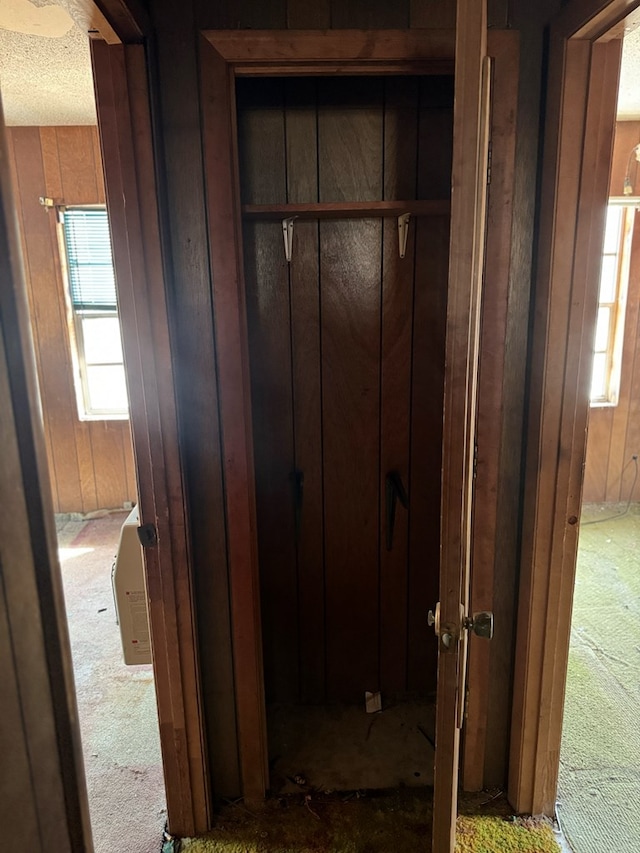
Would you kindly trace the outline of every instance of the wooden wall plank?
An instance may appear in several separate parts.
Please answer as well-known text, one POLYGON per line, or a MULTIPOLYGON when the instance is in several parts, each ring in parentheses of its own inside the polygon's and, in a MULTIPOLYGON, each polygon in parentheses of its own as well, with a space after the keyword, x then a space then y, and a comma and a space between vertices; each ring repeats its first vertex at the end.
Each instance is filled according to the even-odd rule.
MULTIPOLYGON (((288 270, 284 257, 281 223, 246 222, 243 229, 245 253, 245 279, 249 341, 256 491, 256 500, 266 701, 288 702, 297 701, 299 693, 298 646, 298 592, 294 520, 294 481, 295 461, 290 323, 291 312, 288 270)), ((276 160, 269 172, 276 188, 285 187, 284 168, 278 170, 276 160)), ((284 167, 284 146, 280 145, 280 151, 284 167)), ((283 126, 283 111, 278 116, 283 126)))
POLYGON ((14 137, 26 251, 25 266, 29 283, 34 292, 33 303, 35 315, 32 319, 37 344, 41 349, 41 374, 40 379, 43 408, 47 413, 52 429, 53 469, 59 500, 59 510, 65 512, 77 509, 80 486, 74 431, 75 409, 72 382, 68 369, 70 359, 65 344, 65 317, 56 286, 58 278, 55 235, 49 214, 41 207, 38 200, 46 191, 39 132, 37 128, 15 128, 12 132, 14 137))
POLYGON ((378 513, 379 389, 380 350, 380 220, 349 220, 337 222, 322 222, 320 228, 320 253, 322 341, 323 434, 325 470, 325 553, 328 698, 346 701, 361 701, 366 690, 378 690, 378 513))
POLYGON ((288 0, 287 5, 287 27, 290 29, 329 29, 331 25, 331 5, 330 0, 288 0))
POLYGON ((82 126, 76 127, 56 127, 60 170, 64 200, 69 204, 81 205, 98 203, 99 195, 97 186, 93 137, 96 132, 95 128, 82 126))
MULTIPOLYGON (((410 220, 408 240, 404 259, 399 258, 398 225, 396 219, 384 219, 383 225, 382 303, 381 320, 381 417, 379 499, 380 505, 380 687, 385 693, 399 693, 407 690, 409 551, 408 547, 409 509, 396 502, 392 547, 387 547, 386 476, 394 471, 399 475, 408 493, 410 485, 412 346, 416 222, 410 220)), ((385 82, 384 141, 384 199, 410 199, 415 197, 417 185, 418 80, 412 78, 388 78, 385 82)))
MULTIPOLYGON (((15 138, 9 129, 5 129, 9 167, 16 206, 16 212, 23 259, 26 259, 26 245, 24 215, 20 201, 20 186, 15 154, 15 138)), ((43 422, 46 454, 50 471, 50 481, 54 508, 59 505, 59 498, 56 479, 53 473, 53 448, 50 425, 47 419, 43 418, 43 422)), ((35 317, 34 298, 33 289, 29 278, 26 260, 24 260, 25 280, 30 316, 35 317)), ((35 347, 34 352, 36 364, 37 375, 41 377, 41 363, 42 355, 39 347, 35 347)), ((32 323, 32 333, 35 337, 35 331, 32 323)))
MULTIPOLYGON (((589 442, 591 442, 591 450, 587 444, 587 454, 585 468, 584 495, 601 494, 604 501, 606 495, 610 448, 610 439, 613 416, 613 411, 611 407, 604 407, 598 411, 598 417, 591 418, 589 425, 589 442)), ((589 499, 585 496, 585 500, 589 499)))
MULTIPOLYGON (((122 504, 121 493, 126 481, 126 467, 124 457, 123 432, 125 439, 129 437, 123 429, 122 422, 110 420, 105 420, 92 424, 92 452, 98 503, 99 507, 116 507, 122 504)), ((128 420, 125 424, 128 432, 128 420)))
POLYGON ((617 121, 616 128, 612 161, 609 194, 613 196, 624 196, 624 180, 628 169, 634 195, 640 194, 640 165, 631 155, 632 150, 640 141, 640 121, 617 121))
POLYGON ((319 202, 344 201, 365 201, 380 200, 382 191, 382 159, 383 133, 382 110, 382 87, 380 79, 376 80, 373 87, 367 84, 368 78, 324 78, 319 86, 318 130, 319 184, 319 202), (357 109, 347 109, 350 105, 357 109))
MULTIPOLYGON (((424 618, 425 609, 433 608, 438 598, 438 568, 440 560, 440 492, 442 461, 442 419, 449 234, 448 217, 416 219, 416 255, 413 336, 413 369, 411 443, 411 505, 409 550, 410 560, 408 620, 408 689, 434 692, 436 684, 436 644, 424 618)), ((452 78, 433 79, 425 78, 421 82, 418 136, 417 192, 419 198, 448 199, 450 195, 453 86, 452 78)))
POLYGON ((454 28, 456 23, 456 3, 451 0, 410 0, 410 26, 413 28, 430 28, 439 29, 454 28))
POLYGON ((331 27, 337 29, 345 28, 372 29, 401 29, 408 27, 409 15, 409 0, 397 0, 391 4, 385 0, 331 0, 331 27))
POLYGON ((416 220, 416 252, 412 355, 413 365, 411 423, 411 469, 409 483, 411 502, 409 538, 408 619, 408 690, 434 692, 436 687, 437 642, 425 619, 425 608, 432 609, 438 599, 439 580, 438 573, 440 549, 440 504, 442 413, 444 374, 445 323, 446 318, 449 221, 447 216, 416 220))
MULTIPOLYGON (((76 416, 73 421, 80 488, 79 503, 76 496, 76 511, 89 512, 100 508, 93 462, 93 451, 91 438, 92 424, 87 421, 79 421, 76 416)), ((62 174, 58 128, 54 127, 40 128, 43 165, 47 192, 48 197, 65 201, 65 187, 62 174)), ((66 282, 61 269, 62 258, 56 223, 51 219, 52 243, 57 252, 54 265, 56 272, 56 290, 61 303, 63 317, 67 317, 66 298, 66 282)), ((59 326, 58 333, 64 343, 64 365, 62 369, 73 383, 75 367, 71 358, 71 349, 72 345, 68 321, 59 326)), ((75 392, 72 387, 73 395, 67 398, 73 413, 77 412, 77 402, 75 392)), ((92 141, 92 149, 98 142, 94 128, 89 128, 92 141)), ((96 199, 89 185, 87 198, 96 199)), ((66 509, 74 511, 70 503, 66 509)), ((46 410, 44 419, 49 420, 46 410)))
MULTIPOLYGON (((617 406, 594 406, 590 408, 583 497, 584 502, 618 502, 627 500, 631 480, 627 477, 629 464, 640 446, 640 440, 632 413, 639 390, 634 381, 640 304, 640 283, 637 272, 640 267, 640 230, 636 213, 631 248, 631 258, 626 306, 619 396, 617 406)), ((610 195, 622 195, 624 179, 629 163, 631 149, 640 141, 640 121, 617 122, 611 168, 610 195)), ((629 176, 636 182, 636 191, 640 186, 640 173, 636 179, 636 164, 632 163, 629 176)))
MULTIPOLYGON (((380 441, 379 516, 380 520, 379 545, 380 572, 379 585, 380 617, 380 689, 391 694, 404 692, 407 688, 407 668, 408 556, 409 508, 396 501, 391 548, 387 542, 387 503, 386 477, 394 472, 399 476, 411 502, 410 485, 410 435, 412 336, 414 269, 415 223, 411 223, 405 258, 400 260, 398 248, 398 225, 394 219, 383 220, 382 304, 381 309, 380 441)), ((406 166, 413 169, 415 187, 415 165, 409 160, 406 166)))
POLYGON ((214 5, 206 0, 194 0, 199 29, 285 29, 287 25, 287 0, 267 0, 257 3, 252 0, 222 0, 214 5))
POLYGON ((9 132, 14 147, 20 153, 16 163, 16 182, 19 189, 18 208, 24 242, 32 309, 49 463, 51 468, 55 510, 59 512, 88 512, 101 508, 122 507, 125 501, 136 501, 136 489, 132 482, 133 459, 129 425, 126 420, 100 421, 80 421, 73 378, 75 370, 71 356, 71 341, 57 228, 53 214, 48 215, 38 203, 38 196, 43 195, 71 204, 104 204, 104 190, 96 127, 13 128, 9 132), (100 486, 96 483, 96 470, 107 478, 100 486), (105 424, 108 424, 108 439, 105 443, 105 424))
MULTIPOLYGON (((379 690, 378 647, 378 481, 379 421, 381 269, 381 220, 347 220, 320 222, 320 256, 323 412, 326 611, 327 641, 327 689, 329 698, 360 701, 366 690, 379 690)), ((326 79, 319 84, 318 141, 320 200, 369 200, 382 197, 382 88, 378 80, 370 87, 355 77, 351 81, 326 79)))
MULTIPOLYGON (((325 607, 323 487, 322 403, 319 258, 318 254, 319 224, 314 222, 295 223, 294 252, 290 272, 291 321, 295 447, 295 465, 304 476, 301 514, 297 552, 298 565, 300 668, 300 702, 318 703, 325 699, 325 607)), ((287 200, 292 203, 314 201, 318 199, 316 80, 289 81, 286 92, 287 178, 287 200)))

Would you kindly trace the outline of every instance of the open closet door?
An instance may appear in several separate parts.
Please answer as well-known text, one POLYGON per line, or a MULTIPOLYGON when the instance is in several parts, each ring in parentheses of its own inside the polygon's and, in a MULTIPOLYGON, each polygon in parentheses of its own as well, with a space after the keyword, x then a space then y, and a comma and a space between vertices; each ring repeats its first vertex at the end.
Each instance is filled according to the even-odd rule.
MULTIPOLYGON (((455 842, 460 731, 463 715, 467 641, 467 631, 473 624, 469 617, 469 586, 480 307, 484 264, 486 192, 487 183, 490 105, 490 67, 486 52, 486 0, 458 0, 457 9, 451 223, 444 404, 441 527, 440 601, 432 617, 438 637, 438 672, 433 837, 433 853, 453 853, 455 842)), ((488 633, 491 617, 486 613, 486 619, 478 618, 475 631, 488 633)))

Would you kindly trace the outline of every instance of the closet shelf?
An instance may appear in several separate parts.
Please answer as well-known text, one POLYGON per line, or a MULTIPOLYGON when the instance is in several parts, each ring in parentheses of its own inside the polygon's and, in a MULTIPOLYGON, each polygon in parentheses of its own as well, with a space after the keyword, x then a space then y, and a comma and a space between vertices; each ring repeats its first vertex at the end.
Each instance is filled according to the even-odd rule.
POLYGON ((252 219, 277 220, 292 217, 303 219, 330 219, 396 217, 406 213, 416 216, 441 216, 450 214, 450 199, 444 200, 429 200, 342 202, 258 205, 252 204, 243 205, 241 209, 243 217, 252 219))

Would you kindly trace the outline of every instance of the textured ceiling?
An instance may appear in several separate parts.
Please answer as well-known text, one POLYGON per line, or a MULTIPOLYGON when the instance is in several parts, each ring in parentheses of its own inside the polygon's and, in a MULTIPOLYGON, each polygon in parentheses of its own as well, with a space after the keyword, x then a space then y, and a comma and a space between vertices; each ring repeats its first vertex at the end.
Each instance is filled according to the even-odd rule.
MULTIPOLYGON (((76 0, 0 0, 0 86, 7 125, 35 125, 96 124, 96 118, 87 35, 74 19, 80 20, 76 0)), ((640 119, 640 27, 625 36, 618 108, 620 119, 640 119)))
POLYGON ((640 26, 633 31, 625 34, 624 40, 618 103, 618 118, 623 119, 640 119, 640 26))
POLYGON ((96 118, 89 50, 88 35, 80 29, 73 17, 75 10, 73 0, 51 4, 26 0, 0 0, 0 85, 6 124, 11 125, 72 125, 95 124, 96 118))

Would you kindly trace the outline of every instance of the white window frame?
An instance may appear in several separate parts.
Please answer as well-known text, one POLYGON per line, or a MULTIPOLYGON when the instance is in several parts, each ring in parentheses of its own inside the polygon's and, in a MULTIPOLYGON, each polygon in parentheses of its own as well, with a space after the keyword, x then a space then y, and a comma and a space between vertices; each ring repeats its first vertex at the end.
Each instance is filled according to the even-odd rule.
MULTIPOLYGON (((118 309, 103 309, 79 308, 74 305, 71 290, 68 249, 64 225, 64 215, 66 211, 81 210, 99 210, 106 211, 106 205, 71 205, 58 208, 58 233, 61 262, 65 284, 65 290, 71 347, 71 354, 74 376, 74 382, 79 420, 84 421, 129 420, 129 408, 115 407, 99 408, 92 405, 87 367, 104 366, 99 361, 87 365, 85 354, 85 335, 82 321, 86 318, 116 318, 121 329, 118 309)), ((108 366, 121 366, 124 373, 124 356, 121 361, 116 362, 112 361, 108 362, 108 366)), ((125 391, 128 395, 125 376, 125 391)), ((122 334, 120 335, 122 347, 122 334)))
MULTIPOLYGON (((606 349, 599 350, 598 353, 606 353, 605 386, 602 394, 595 396, 591 387, 590 404, 592 408, 617 406, 619 400, 622 366, 626 308, 631 250, 635 213, 638 206, 637 200, 626 197, 611 197, 607 208, 623 208, 616 258, 615 289, 612 301, 602 301, 599 292, 598 307, 607 307, 610 311, 610 318, 607 345, 606 349)), ((595 348, 596 342, 594 338, 594 358, 596 354, 595 348)), ((601 257, 605 257, 604 246, 601 257)), ((612 251, 606 255, 614 255, 612 251)))

